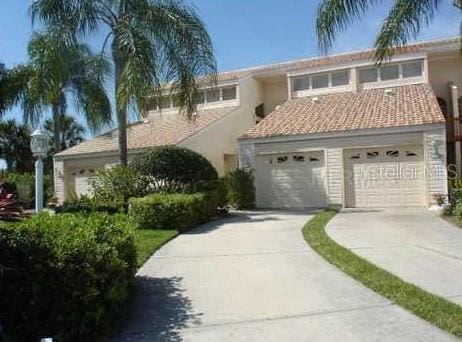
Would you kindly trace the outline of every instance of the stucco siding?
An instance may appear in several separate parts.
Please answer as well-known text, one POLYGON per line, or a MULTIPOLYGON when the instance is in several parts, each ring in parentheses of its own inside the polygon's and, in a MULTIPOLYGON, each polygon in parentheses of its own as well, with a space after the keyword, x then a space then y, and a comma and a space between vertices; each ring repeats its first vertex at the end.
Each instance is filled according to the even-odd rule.
POLYGON ((65 199, 65 181, 64 162, 61 160, 55 160, 53 161, 54 167, 54 194, 59 203, 62 203, 65 199))
POLYGON ((438 97, 443 98, 447 103, 449 107, 450 99, 448 89, 448 83, 452 82, 460 89, 462 89, 462 68, 460 67, 462 64, 462 58, 459 54, 456 56, 442 56, 435 58, 430 58, 428 62, 429 78, 429 82, 438 97))
POLYGON ((241 106, 237 109, 223 118, 213 123, 204 129, 183 142, 180 145, 191 149, 201 154, 211 162, 222 177, 228 171, 225 166, 225 154, 238 155, 238 146, 237 139, 249 129, 255 125, 255 107, 261 103, 262 99, 262 87, 260 82, 252 78, 242 79, 239 86, 241 106))
POLYGON ((433 131, 425 132, 423 137, 424 145, 424 152, 426 164, 426 176, 428 185, 427 192, 428 203, 432 204, 436 203, 435 195, 446 195, 448 192, 447 176, 446 161, 446 150, 445 129, 439 129, 433 131))
POLYGON ((264 96, 264 100, 265 114, 268 114, 274 110, 276 106, 281 104, 288 100, 288 89, 287 80, 286 78, 283 80, 279 80, 271 82, 272 81, 267 81, 263 83, 264 96))
POLYGON ((325 152, 326 159, 327 181, 327 200, 329 205, 337 206, 341 206, 343 202, 343 150, 339 148, 335 149, 326 149, 325 152))

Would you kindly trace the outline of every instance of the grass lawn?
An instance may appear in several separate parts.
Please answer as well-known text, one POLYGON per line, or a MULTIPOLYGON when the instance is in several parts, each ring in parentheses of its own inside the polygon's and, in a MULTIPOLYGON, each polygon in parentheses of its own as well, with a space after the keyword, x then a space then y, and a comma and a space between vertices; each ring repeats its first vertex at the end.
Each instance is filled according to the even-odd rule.
POLYGON ((327 261, 366 286, 423 319, 440 328, 459 337, 462 337, 462 307, 450 302, 443 298, 430 293, 378 267, 355 254, 346 248, 338 244, 329 237, 325 231, 325 227, 329 220, 335 216, 336 212, 331 210, 325 210, 314 217, 303 227, 303 235, 308 244, 327 261))
POLYGON ((158 249, 173 238, 179 234, 176 230, 157 230, 141 229, 137 229, 135 232, 136 243, 138 256, 137 257, 137 264, 140 268, 148 258, 158 249))

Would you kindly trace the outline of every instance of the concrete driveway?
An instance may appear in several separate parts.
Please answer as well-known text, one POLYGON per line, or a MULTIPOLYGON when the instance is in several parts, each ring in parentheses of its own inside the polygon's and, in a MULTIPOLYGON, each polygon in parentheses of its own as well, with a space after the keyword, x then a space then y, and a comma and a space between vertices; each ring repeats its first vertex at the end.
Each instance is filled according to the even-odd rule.
POLYGON ((176 238, 151 257, 139 272, 137 281, 138 293, 132 307, 127 309, 128 320, 114 341, 279 341, 451 341, 453 337, 423 321, 359 284, 326 262, 307 246, 301 234, 301 228, 313 214, 306 212, 253 212, 233 214, 228 218, 210 223, 176 238))
POLYGON ((398 208, 396 209, 359 209, 345 210, 338 214, 328 225, 326 229, 329 236, 342 245, 350 249, 355 253, 409 282, 413 283, 430 292, 445 297, 449 300, 462 305, 462 244, 462 229, 455 226, 433 215, 423 208, 398 208))

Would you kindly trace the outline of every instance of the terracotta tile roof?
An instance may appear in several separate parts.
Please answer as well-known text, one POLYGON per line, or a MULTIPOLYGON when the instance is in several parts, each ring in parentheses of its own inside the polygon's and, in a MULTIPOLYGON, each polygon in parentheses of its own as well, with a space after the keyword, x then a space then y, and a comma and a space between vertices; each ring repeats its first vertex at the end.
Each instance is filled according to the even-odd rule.
MULTIPOLYGON (((141 149, 153 146, 170 145, 178 144, 190 137, 207 126, 225 116, 236 109, 238 107, 227 107, 223 108, 211 109, 199 111, 194 120, 189 120, 183 115, 179 113, 153 113, 149 115, 148 122, 141 122, 130 125, 127 130, 128 138, 128 146, 129 150, 135 149, 141 149)), ((55 156, 67 156, 100 152, 112 152, 118 150, 118 130, 114 130, 91 139, 80 144, 59 153, 55 156)))
MULTIPOLYGON (((220 81, 230 81, 252 75, 257 76, 261 74, 276 72, 288 72, 305 69, 333 65, 343 63, 372 59, 374 56, 375 49, 368 49, 366 50, 357 51, 346 53, 322 56, 285 62, 230 71, 219 73, 218 77, 220 81)), ((455 37, 410 43, 403 47, 396 49, 396 55, 427 52, 436 49, 449 45, 454 44, 458 52, 460 37, 455 37)))
POLYGON ((381 128, 441 123, 445 121, 433 91, 429 85, 425 84, 400 86, 391 88, 366 90, 359 92, 341 93, 316 96, 317 100, 312 97, 307 97, 289 100, 263 119, 260 123, 243 135, 240 139, 259 138, 267 137, 343 131, 362 129, 381 128), (388 94, 387 89, 391 89, 392 93, 388 94))

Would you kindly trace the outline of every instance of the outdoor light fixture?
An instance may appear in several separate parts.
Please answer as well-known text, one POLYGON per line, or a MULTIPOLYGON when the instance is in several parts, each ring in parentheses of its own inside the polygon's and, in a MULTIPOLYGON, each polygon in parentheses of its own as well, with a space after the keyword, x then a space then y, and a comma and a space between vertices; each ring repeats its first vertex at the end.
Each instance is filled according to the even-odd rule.
POLYGON ((32 133, 31 138, 31 143, 30 145, 32 153, 36 159, 35 166, 35 198, 36 202, 35 209, 37 213, 41 212, 43 208, 43 159, 46 158, 47 154, 49 150, 49 138, 47 134, 38 129, 32 133))

